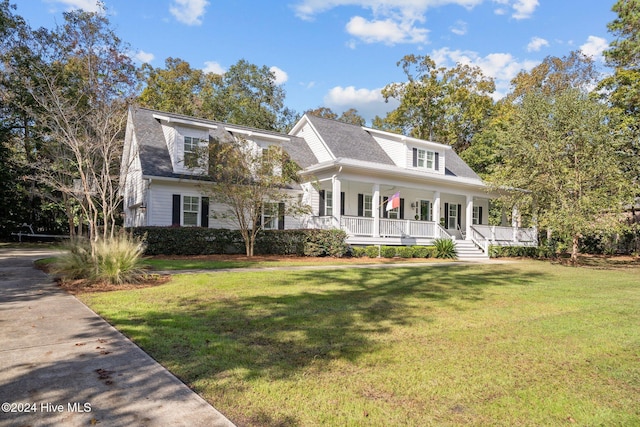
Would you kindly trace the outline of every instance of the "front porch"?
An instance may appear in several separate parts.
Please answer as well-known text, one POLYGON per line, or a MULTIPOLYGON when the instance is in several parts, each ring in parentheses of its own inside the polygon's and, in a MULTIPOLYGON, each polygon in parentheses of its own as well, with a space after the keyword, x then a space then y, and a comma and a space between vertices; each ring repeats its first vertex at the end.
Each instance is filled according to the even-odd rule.
POLYGON ((537 230, 533 228, 481 225, 470 225, 470 234, 457 230, 448 230, 433 221, 425 221, 402 219, 376 218, 343 215, 338 218, 331 216, 313 216, 309 225, 312 228, 330 229, 332 228, 344 230, 347 234, 347 243, 355 245, 431 245, 436 238, 447 238, 470 241, 487 254, 489 245, 506 246, 537 246, 537 230))

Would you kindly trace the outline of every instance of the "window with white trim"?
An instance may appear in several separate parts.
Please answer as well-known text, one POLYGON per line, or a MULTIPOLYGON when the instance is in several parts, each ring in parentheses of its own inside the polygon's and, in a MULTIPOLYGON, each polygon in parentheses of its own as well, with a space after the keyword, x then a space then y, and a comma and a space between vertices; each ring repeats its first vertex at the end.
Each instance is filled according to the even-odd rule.
POLYGON ((416 166, 420 168, 429 169, 435 169, 435 152, 427 150, 421 149, 417 149, 417 153, 416 166))
POLYGON ((196 137, 184 136, 183 155, 184 162, 184 166, 190 168, 194 168, 198 166, 198 148, 201 142, 201 139, 196 137))
POLYGON ((279 212, 279 208, 278 203, 264 203, 263 208, 262 223, 263 229, 268 230, 278 230, 279 212))
POLYGON ((330 190, 326 190, 325 193, 325 215, 330 216, 334 215, 333 214, 333 192, 330 190))
POLYGON ((373 207, 372 196, 370 195, 364 195, 363 198, 363 216, 366 217, 372 217, 373 215, 373 207))
POLYGON ((472 224, 475 225, 479 225, 481 220, 480 215, 480 206, 473 206, 472 224))
POLYGON ((196 196, 183 196, 183 226, 198 226, 198 222, 200 202, 200 198, 196 196))

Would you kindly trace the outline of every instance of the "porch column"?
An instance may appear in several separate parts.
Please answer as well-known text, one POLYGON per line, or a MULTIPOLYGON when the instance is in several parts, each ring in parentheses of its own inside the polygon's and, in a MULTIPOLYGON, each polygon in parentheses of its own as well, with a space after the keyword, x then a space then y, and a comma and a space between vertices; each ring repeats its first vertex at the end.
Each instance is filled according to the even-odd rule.
POLYGON ((471 230, 473 218, 473 196, 469 195, 466 195, 466 213, 465 234, 466 240, 471 240, 471 230))
POLYGON ((433 207, 433 216, 432 220, 437 224, 440 224, 441 210, 441 205, 440 192, 435 190, 434 194, 433 207))
POLYGON ((337 228, 341 228, 341 182, 335 175, 332 180, 332 195, 333 193, 332 202, 332 206, 333 216, 337 221, 337 225, 336 223, 337 228))
POLYGON ((375 183, 377 184, 373 184, 372 195, 372 206, 373 226, 373 230, 372 237, 379 237, 380 233, 380 195, 379 184, 375 183))

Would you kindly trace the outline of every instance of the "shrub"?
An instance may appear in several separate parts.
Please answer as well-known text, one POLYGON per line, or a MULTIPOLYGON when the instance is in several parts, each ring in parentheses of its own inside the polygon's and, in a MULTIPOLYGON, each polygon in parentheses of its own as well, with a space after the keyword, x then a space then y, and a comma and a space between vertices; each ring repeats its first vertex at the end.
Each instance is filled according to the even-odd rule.
POLYGON ((415 253, 414 247, 406 246, 402 246, 404 247, 398 247, 396 251, 396 255, 401 258, 410 258, 414 257, 414 253, 415 253))
POLYGON ((545 247, 536 247, 514 246, 492 246, 489 247, 489 253, 491 258, 508 257, 518 257, 541 258, 547 258, 552 256, 549 248, 545 247))
POLYGON ((305 236, 304 245, 304 255, 309 256, 326 256, 341 257, 347 253, 348 246, 345 241, 346 239, 346 232, 337 229, 325 230, 312 229, 310 230, 299 230, 305 236))
POLYGON ((106 282, 111 284, 134 283, 144 274, 141 265, 142 257, 144 250, 141 240, 133 238, 125 234, 123 234, 112 239, 106 240, 102 240, 94 244, 95 254, 95 258, 94 262, 95 268, 95 281, 106 282))
MULTIPOLYGON (((146 255, 191 255, 237 253, 245 253, 244 242, 238 230, 218 229, 212 229, 197 227, 139 227, 132 230, 133 234, 137 236, 145 236, 146 255)), ((264 230, 257 234, 254 250, 254 254, 266 254, 309 256, 330 256, 341 257, 347 253, 346 233, 342 230, 297 229, 299 230, 264 230)))
POLYGON ((393 246, 382 246, 380 250, 380 253, 381 257, 386 258, 392 258, 396 256, 397 252, 397 248, 393 246))
POLYGON ((366 256, 370 258, 377 258, 380 254, 380 247, 376 246, 366 246, 365 249, 366 256))
POLYGON ((68 251, 59 257, 53 267, 53 272, 60 276, 62 280, 70 280, 83 279, 89 283, 104 282, 112 284, 132 283, 137 281, 143 273, 141 266, 143 247, 140 239, 124 234, 111 239, 91 243, 87 240, 81 241, 73 241, 66 245, 68 251), (92 255, 92 244, 94 254, 92 255))
POLYGON ((413 251, 413 257, 416 258, 429 258, 433 256, 433 247, 427 246, 414 246, 412 247, 411 247, 413 251))
POLYGON ((435 257, 445 259, 453 259, 457 258, 457 255, 454 241, 451 239, 443 238, 439 238, 434 240, 435 252, 435 257))
POLYGON ((365 247, 353 247, 351 248, 352 252, 352 256, 356 258, 359 258, 367 256, 367 252, 365 247))
POLYGON ((52 267, 52 273, 60 277, 64 280, 86 279, 93 276, 93 263, 91 259, 91 248, 88 240, 72 240, 71 241, 63 243, 62 247, 66 251, 58 257, 52 267))

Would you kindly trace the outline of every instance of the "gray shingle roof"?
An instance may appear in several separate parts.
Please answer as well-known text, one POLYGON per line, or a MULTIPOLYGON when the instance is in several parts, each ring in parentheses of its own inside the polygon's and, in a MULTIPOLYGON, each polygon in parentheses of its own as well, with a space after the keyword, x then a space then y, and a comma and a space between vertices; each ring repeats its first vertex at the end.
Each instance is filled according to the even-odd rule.
POLYGON ((481 179, 453 150, 449 150, 446 152, 445 175, 466 178, 481 180, 481 179))
POLYGON ((305 141, 301 138, 275 132, 238 125, 231 125, 220 122, 153 110, 144 108, 132 108, 133 125, 136 139, 139 145, 141 166, 143 175, 163 177, 183 178, 184 175, 174 173, 165 137, 160 122, 152 116, 156 114, 168 117, 194 121, 219 126, 209 131, 210 138, 226 140, 231 138, 230 134, 224 130, 225 125, 240 130, 257 132, 287 138, 282 144, 283 148, 300 167, 304 168, 317 163, 317 159, 305 141))
POLYGON ((360 126, 349 124, 334 120, 307 115, 309 121, 320 135, 336 158, 344 158, 378 163, 390 165, 395 165, 392 160, 369 133, 360 126))

